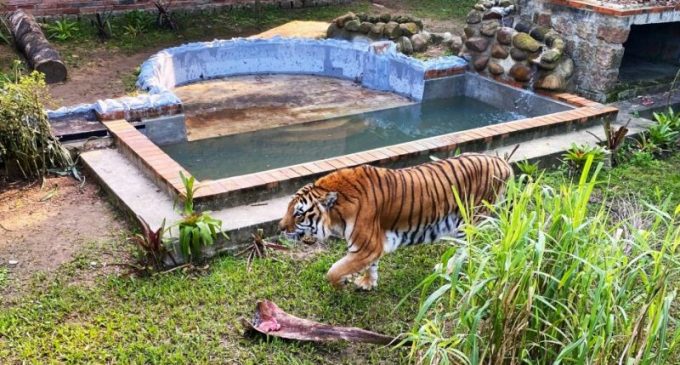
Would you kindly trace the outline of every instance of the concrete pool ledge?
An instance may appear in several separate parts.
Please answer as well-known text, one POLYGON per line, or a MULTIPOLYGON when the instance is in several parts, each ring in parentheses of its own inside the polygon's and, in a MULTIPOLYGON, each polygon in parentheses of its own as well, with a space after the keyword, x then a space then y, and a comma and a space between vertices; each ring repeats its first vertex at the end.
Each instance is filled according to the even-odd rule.
MULTIPOLYGON (((341 156, 249 174, 216 180, 198 181, 195 201, 199 209, 219 209, 254 203, 293 192, 302 185, 334 170, 368 163, 379 166, 400 167, 426 161, 430 155, 445 157, 453 155, 458 148, 467 151, 482 151, 531 140, 551 134, 562 133, 596 124, 605 118, 615 118, 619 110, 571 94, 561 93, 552 96, 577 107, 570 110, 462 131, 341 156)), ((182 199, 184 194, 179 172, 189 176, 187 171, 131 124, 123 120, 104 122, 117 145, 126 156, 152 180, 172 197, 182 199)))

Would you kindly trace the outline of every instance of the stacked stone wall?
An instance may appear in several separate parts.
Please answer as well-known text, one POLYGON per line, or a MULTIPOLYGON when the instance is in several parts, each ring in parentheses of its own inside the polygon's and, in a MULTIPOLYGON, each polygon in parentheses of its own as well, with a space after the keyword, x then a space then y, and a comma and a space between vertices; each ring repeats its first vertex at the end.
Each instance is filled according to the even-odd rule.
POLYGON ((463 46, 461 37, 453 35, 449 32, 441 33, 431 33, 423 29, 423 23, 421 19, 406 15, 392 15, 387 13, 379 15, 355 14, 350 12, 333 20, 327 31, 327 38, 342 39, 356 41, 363 39, 369 42, 385 40, 390 40, 396 43, 398 51, 407 55, 414 53, 426 52, 430 46, 441 46, 449 50, 452 54, 457 55, 463 46))
POLYGON ((473 68, 480 73, 498 80, 532 88, 554 91, 560 91, 568 88, 570 79, 574 71, 574 65, 571 59, 565 55, 566 42, 559 33, 549 27, 538 25, 530 21, 517 19, 515 11, 515 4, 508 0, 481 0, 467 16, 465 32, 466 40, 464 45, 463 56, 471 61, 473 68))
POLYGON ((614 15, 615 11, 598 11, 570 6, 557 1, 547 0, 518 0, 521 18, 535 22, 542 26, 551 27, 562 35, 566 42, 565 52, 574 60, 575 72, 572 90, 588 98, 599 101, 604 101, 617 97, 612 94, 615 90, 619 81, 619 71, 625 52, 624 45, 628 39, 633 25, 654 24, 680 22, 680 9, 660 12, 644 11, 629 12, 632 15, 614 15))

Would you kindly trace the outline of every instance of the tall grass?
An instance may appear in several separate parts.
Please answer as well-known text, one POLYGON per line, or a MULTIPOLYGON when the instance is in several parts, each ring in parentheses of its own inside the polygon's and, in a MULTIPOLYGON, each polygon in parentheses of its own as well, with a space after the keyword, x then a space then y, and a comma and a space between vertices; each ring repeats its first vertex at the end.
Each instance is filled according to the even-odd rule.
MULTIPOLYGON (((422 299, 415 326, 409 337, 413 341, 412 354, 420 363, 452 364, 666 364, 680 341, 680 331, 670 313, 671 305, 677 296, 672 283, 679 277, 678 248, 680 241, 680 211, 662 203, 660 207, 648 206, 640 213, 647 223, 645 227, 634 226, 639 219, 613 221, 605 203, 590 203, 599 168, 589 175, 593 162, 590 158, 578 182, 555 189, 543 185, 540 178, 535 182, 510 183, 504 203, 489 208, 492 214, 476 225, 465 224, 465 242, 456 242, 442 257, 434 272, 421 283, 422 299)), ((467 223, 472 220, 468 209, 462 213, 467 223)))

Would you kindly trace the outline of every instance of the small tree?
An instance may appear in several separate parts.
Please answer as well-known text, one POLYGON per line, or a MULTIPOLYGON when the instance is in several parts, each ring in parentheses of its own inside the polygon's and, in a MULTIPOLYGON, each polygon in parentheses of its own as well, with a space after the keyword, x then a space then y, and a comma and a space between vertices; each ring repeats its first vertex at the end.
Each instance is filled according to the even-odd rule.
POLYGON ((70 154, 51 132, 49 121, 43 103, 48 98, 48 94, 43 75, 34 71, 31 75, 19 76, 15 82, 9 78, 0 79, 0 161, 4 162, 6 170, 11 171, 15 169, 25 178, 34 179, 43 177, 49 168, 63 168, 73 164, 70 154))

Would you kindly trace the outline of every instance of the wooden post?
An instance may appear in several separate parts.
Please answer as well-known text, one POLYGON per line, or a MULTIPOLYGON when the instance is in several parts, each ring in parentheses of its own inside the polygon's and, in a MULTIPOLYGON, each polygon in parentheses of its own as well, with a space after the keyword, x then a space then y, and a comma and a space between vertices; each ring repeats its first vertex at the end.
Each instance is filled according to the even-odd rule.
POLYGON ((16 46, 25 56, 31 68, 45 74, 45 81, 48 83, 55 83, 65 81, 67 77, 67 70, 59 55, 58 51, 50 45, 38 23, 32 15, 28 14, 21 10, 17 10, 9 14, 8 18, 10 29, 15 40, 16 46))

